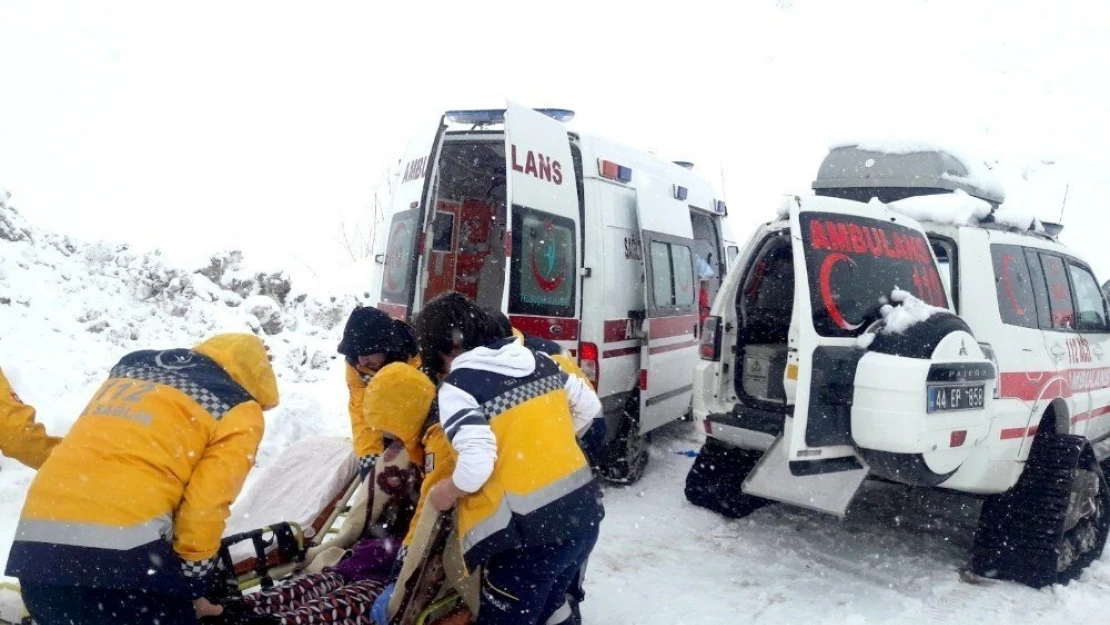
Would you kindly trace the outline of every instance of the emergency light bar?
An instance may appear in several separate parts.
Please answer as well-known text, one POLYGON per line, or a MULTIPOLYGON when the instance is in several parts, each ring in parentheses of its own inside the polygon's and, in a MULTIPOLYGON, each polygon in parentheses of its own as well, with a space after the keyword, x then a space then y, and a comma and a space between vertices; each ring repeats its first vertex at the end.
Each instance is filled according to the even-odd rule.
MULTIPOLYGON (((484 110, 457 110, 445 112, 445 118, 452 123, 463 124, 483 125, 504 123, 505 109, 486 109, 484 110)), ((534 110, 561 122, 567 122, 574 118, 574 112, 566 109, 543 108, 534 110)))
POLYGON ((606 178, 623 182, 631 182, 632 178, 632 171, 631 169, 603 159, 598 159, 598 165, 599 175, 606 178))

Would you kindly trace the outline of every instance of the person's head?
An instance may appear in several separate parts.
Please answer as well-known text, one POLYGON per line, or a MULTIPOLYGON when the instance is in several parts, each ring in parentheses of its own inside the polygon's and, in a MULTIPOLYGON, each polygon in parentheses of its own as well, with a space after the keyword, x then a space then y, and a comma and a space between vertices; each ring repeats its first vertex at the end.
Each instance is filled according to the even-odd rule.
POLYGON ((494 319, 472 301, 457 292, 447 292, 429 301, 418 315, 415 323, 422 359, 432 371, 446 372, 454 358, 463 352, 490 344, 511 334, 506 334, 494 319))
POLYGON ((385 439, 399 440, 403 445, 414 463, 422 463, 423 451, 421 439, 422 431, 436 396, 436 385, 421 371, 411 366, 396 364, 383 368, 375 377, 375 383, 367 392, 367 401, 372 401, 375 409, 366 411, 366 425, 381 432, 385 439))
POLYGON ((348 319, 337 352, 345 356, 349 363, 362 369, 374 372, 389 363, 390 351, 396 348, 396 334, 398 330, 394 320, 384 312, 374 307, 360 306, 354 309, 348 319))
POLYGON ((418 355, 418 346, 413 328, 403 321, 394 319, 389 332, 389 338, 385 345, 384 364, 390 364, 396 362, 402 362, 406 363, 418 355))
POLYGON ((509 318, 500 309, 494 308, 484 308, 485 312, 491 317, 501 331, 503 337, 511 336, 513 333, 513 327, 509 318))
POLYGON ((193 347, 192 351, 205 355, 213 360, 266 410, 276 407, 280 401, 275 374, 272 367, 268 351, 261 338, 250 333, 227 333, 216 335, 193 347))

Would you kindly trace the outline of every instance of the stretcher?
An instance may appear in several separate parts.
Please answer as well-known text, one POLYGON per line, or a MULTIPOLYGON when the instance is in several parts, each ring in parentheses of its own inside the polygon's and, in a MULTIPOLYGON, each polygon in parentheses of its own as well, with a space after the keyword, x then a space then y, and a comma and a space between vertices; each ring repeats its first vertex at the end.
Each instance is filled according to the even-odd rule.
POLYGON ((463 564, 461 551, 455 530, 454 513, 440 513, 428 506, 417 520, 416 531, 398 578, 388 611, 390 625, 462 625, 472 622, 472 616, 477 614, 480 577, 477 573, 467 576, 463 564))
MULTIPOLYGON (((368 519, 376 519, 385 498, 371 498, 367 481, 358 478, 357 463, 349 438, 307 438, 290 445, 270 466, 261 470, 231 510, 220 553, 222 579, 216 597, 239 596, 254 589, 269 587, 297 574, 317 572, 338 562, 343 553, 361 537, 368 519)), ((390 625, 465 625, 477 613, 479 574, 465 575, 454 527, 453 513, 440 514, 429 505, 419 520, 390 605, 390 625)), ((0 582, 0 625, 32 625, 14 582, 0 582)), ((376 472, 390 466, 406 466, 409 460, 399 445, 380 457, 376 472)))
MULTIPOLYGON (((365 481, 358 479, 357 462, 350 439, 338 437, 318 437, 299 440, 291 445, 268 467, 260 471, 240 498, 233 504, 219 555, 224 576, 217 595, 237 595, 255 586, 267 587, 305 568, 322 566, 356 541, 365 523, 368 497, 365 481)), ((2 581, 0 585, 0 625, 32 625, 15 581, 2 581)))
POLYGON ((240 499, 233 505, 224 535, 220 556, 225 585, 223 594, 237 595, 255 586, 268 587, 307 566, 316 555, 330 549, 346 549, 357 539, 365 521, 366 485, 358 476, 358 463, 349 439, 338 437, 318 437, 299 440, 289 446, 278 459, 260 473, 240 499))

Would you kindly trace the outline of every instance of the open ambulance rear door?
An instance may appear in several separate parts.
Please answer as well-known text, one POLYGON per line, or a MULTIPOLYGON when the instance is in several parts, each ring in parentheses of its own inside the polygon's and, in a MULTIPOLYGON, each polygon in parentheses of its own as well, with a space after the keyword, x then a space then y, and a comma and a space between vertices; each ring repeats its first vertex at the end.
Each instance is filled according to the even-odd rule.
POLYGON ((947 309, 949 305, 925 233, 920 224, 877 203, 868 204, 835 198, 811 197, 790 200, 790 225, 793 242, 795 292, 785 384, 795 387, 792 417, 788 414, 784 434, 771 446, 745 483, 743 492, 843 516, 868 471, 856 454, 851 429, 856 366, 864 352, 857 339, 874 322, 881 319, 880 309, 896 288, 908 291, 929 304, 947 309))
POLYGON ((645 310, 642 332, 640 387, 640 431, 644 433, 682 417, 690 407, 693 387, 692 373, 697 362, 698 292, 693 252, 693 233, 689 205, 676 197, 672 185, 661 180, 644 177, 635 181, 637 192, 637 215, 644 252, 645 280, 643 285, 645 310))
POLYGON ((385 251, 375 256, 376 262, 383 265, 379 308, 397 319, 406 320, 411 312, 421 250, 421 235, 426 212, 424 199, 431 189, 433 165, 446 126, 442 117, 437 125, 429 127, 409 140, 401 166, 400 181, 393 194, 385 221, 381 226, 387 229, 385 251))
POLYGON ((579 318, 581 217, 575 170, 567 128, 562 122, 534 110, 509 102, 505 115, 505 150, 510 231, 506 239, 508 272, 502 306, 509 314, 514 326, 522 332, 558 342, 569 350, 576 350, 579 336, 579 318))

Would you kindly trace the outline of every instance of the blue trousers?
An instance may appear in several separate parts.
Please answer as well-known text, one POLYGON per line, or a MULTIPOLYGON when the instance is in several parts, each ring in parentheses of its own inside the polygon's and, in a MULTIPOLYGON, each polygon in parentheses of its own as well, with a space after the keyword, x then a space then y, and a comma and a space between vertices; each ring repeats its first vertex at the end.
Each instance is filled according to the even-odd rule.
POLYGON ((187 597, 152 593, 145 591, 21 583, 21 594, 29 612, 37 625, 141 625, 177 625, 196 624, 197 620, 191 600, 187 597))
POLYGON ((570 608, 567 604, 567 592, 576 581, 598 538, 599 526, 593 525, 564 542, 524 547, 500 553, 490 558, 483 566, 482 584, 479 612, 476 625, 544 625, 555 615, 567 614, 565 620, 556 616, 554 623, 570 622, 570 608))

